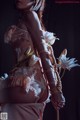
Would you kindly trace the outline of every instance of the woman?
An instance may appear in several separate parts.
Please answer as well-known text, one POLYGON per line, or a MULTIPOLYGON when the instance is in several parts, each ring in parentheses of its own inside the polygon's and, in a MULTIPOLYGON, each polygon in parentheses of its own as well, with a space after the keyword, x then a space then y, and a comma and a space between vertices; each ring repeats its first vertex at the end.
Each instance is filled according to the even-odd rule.
MULTIPOLYGON (((46 31, 43 30, 43 26, 41 21, 42 13, 44 6, 44 0, 16 0, 16 4, 18 9, 21 11, 22 17, 17 26, 13 25, 9 28, 5 34, 5 42, 10 43, 16 53, 15 58, 15 67, 11 70, 9 75, 5 80, 1 79, 2 89, 2 93, 5 95, 1 98, 0 102, 3 103, 2 107, 2 111, 4 111, 8 113, 8 120, 18 120, 16 119, 23 120, 42 120, 43 113, 47 99, 49 95, 49 89, 50 89, 52 105, 53 104, 56 110, 63 107, 65 103, 65 99, 64 99, 62 91, 61 82, 58 73, 56 68, 55 70, 56 63, 55 58, 52 52, 53 52, 51 47, 47 41, 46 42, 47 35, 46 31), (5 91, 6 88, 6 93, 5 91)), ((53 35, 52 40, 55 40, 53 35)))

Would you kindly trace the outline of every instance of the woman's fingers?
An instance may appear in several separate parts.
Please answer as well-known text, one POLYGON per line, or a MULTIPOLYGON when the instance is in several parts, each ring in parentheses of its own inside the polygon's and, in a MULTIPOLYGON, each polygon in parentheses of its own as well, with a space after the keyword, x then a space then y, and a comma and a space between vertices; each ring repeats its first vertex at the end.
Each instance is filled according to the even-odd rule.
POLYGON ((65 99, 63 95, 64 94, 57 93, 59 94, 54 94, 56 95, 52 96, 51 100, 54 107, 54 108, 58 110, 59 109, 63 107, 64 107, 65 103, 65 99))

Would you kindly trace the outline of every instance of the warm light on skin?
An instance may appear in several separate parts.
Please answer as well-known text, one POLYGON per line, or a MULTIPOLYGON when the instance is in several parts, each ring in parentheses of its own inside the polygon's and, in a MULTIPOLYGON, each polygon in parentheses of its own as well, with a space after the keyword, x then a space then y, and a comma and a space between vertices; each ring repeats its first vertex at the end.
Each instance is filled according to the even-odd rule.
POLYGON ((31 8, 35 3, 35 1, 33 0, 16 0, 16 5, 18 9, 27 9, 27 10, 31 9, 31 8))

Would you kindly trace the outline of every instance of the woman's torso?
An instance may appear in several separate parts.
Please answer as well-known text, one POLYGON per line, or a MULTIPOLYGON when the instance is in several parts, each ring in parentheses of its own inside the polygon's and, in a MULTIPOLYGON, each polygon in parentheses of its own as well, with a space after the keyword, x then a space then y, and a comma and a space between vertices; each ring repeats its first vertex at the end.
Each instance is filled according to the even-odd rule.
MULTIPOLYGON (((15 93, 14 92, 14 87, 17 87, 18 87, 18 91, 20 92, 16 92, 17 90, 15 88, 16 95, 17 98, 17 93, 19 95, 21 94, 20 91, 24 91, 21 93, 25 95, 22 95, 22 96, 24 100, 21 100, 25 102, 26 102, 28 98, 28 101, 30 101, 32 97, 33 98, 32 102, 43 102, 47 99, 48 95, 48 91, 47 82, 43 73, 40 57, 39 59, 39 55, 38 57, 36 51, 34 48, 33 42, 27 29, 24 23, 20 23, 20 24, 17 25, 19 26, 13 26, 9 29, 9 33, 8 31, 5 38, 6 42, 12 43, 11 44, 16 52, 16 56, 15 57, 17 61, 16 60, 16 64, 15 66, 11 72, 9 76, 10 82, 9 84, 11 84, 12 93, 9 94, 15 93), (11 31, 10 30, 13 29, 11 35, 10 34, 11 31), (8 35, 8 39, 6 39, 7 37, 8 35), (9 35, 10 36, 10 40, 9 37, 9 35)), ((18 96, 19 99, 20 96, 18 96)), ((10 89, 9 87, 8 89, 10 89)))

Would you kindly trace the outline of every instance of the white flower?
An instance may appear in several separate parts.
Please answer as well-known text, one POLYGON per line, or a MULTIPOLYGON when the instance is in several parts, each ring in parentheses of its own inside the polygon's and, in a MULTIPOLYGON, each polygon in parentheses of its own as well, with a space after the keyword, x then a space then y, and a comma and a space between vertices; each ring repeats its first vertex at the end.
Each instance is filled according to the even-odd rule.
POLYGON ((78 61, 74 58, 71 58, 71 60, 68 56, 67 58, 65 54, 63 54, 58 58, 59 62, 58 67, 62 67, 61 68, 70 70, 72 68, 78 66, 80 66, 80 65, 76 63, 78 61))
POLYGON ((54 33, 46 31, 43 31, 43 36, 46 42, 50 44, 51 45, 53 45, 55 41, 56 40, 60 40, 54 36, 54 33))
POLYGON ((41 90, 40 86, 35 79, 35 77, 34 77, 36 73, 34 73, 31 77, 27 77, 26 80, 26 91, 28 94, 29 90, 30 90, 34 92, 35 96, 39 97, 37 96, 40 94, 41 90))
POLYGON ((1 80, 4 80, 8 78, 8 74, 6 73, 4 73, 4 76, 1 76, 1 80))

